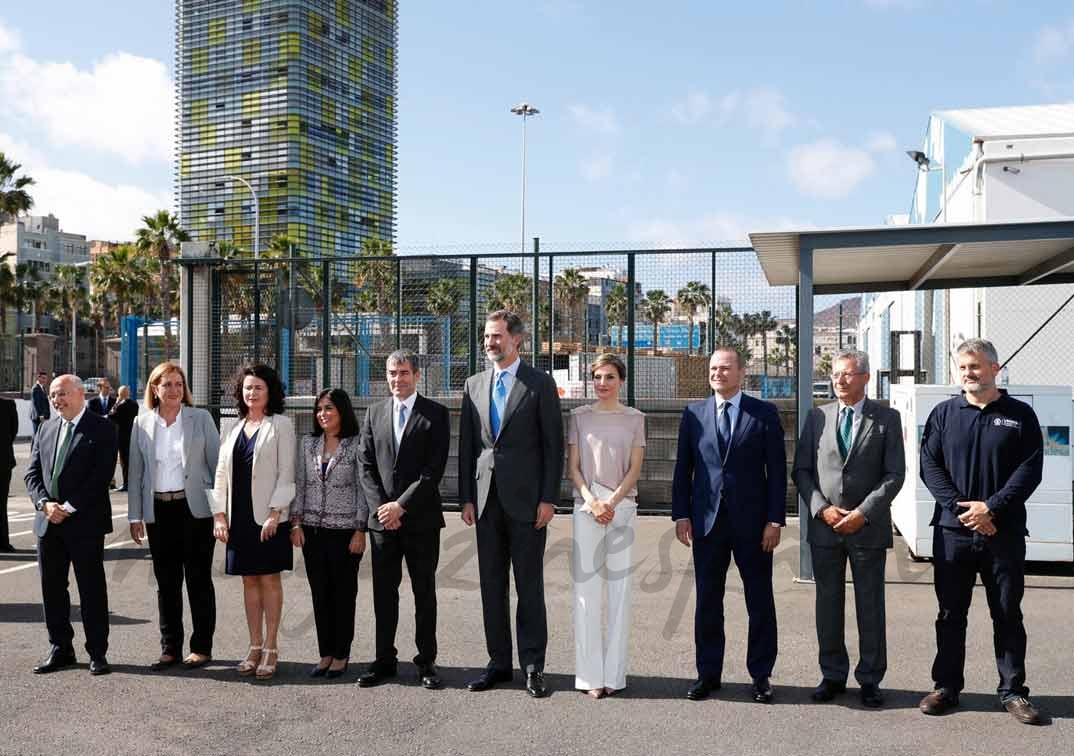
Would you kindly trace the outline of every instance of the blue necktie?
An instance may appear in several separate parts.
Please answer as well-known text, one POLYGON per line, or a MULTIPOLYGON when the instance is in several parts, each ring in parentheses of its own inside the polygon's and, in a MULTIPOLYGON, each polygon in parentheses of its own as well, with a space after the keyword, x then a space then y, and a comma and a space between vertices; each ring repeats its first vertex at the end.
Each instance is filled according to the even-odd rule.
POLYGON ((406 419, 407 407, 405 404, 401 404, 399 409, 398 418, 398 428, 397 435, 400 440, 406 425, 406 419))
POLYGON ((719 450, 722 459, 726 459, 731 439, 730 402, 724 402, 720 408, 720 415, 717 429, 718 433, 719 450))
POLYGON ((501 372, 497 380, 493 393, 491 405, 491 424, 494 437, 498 437, 505 410, 507 393, 504 383, 504 378, 505 372, 501 372))

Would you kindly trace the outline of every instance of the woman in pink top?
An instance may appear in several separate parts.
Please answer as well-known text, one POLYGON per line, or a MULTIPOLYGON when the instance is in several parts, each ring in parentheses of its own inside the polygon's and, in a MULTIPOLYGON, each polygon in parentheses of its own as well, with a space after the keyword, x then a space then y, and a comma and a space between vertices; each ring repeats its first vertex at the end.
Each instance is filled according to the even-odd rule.
POLYGON ((571 411, 568 436, 568 474, 574 486, 572 573, 575 588, 574 617, 576 660, 576 687, 596 699, 616 693, 626 687, 626 658, 629 634, 632 530, 636 511, 636 484, 641 472, 646 442, 644 413, 619 403, 619 392, 627 372, 623 361, 613 354, 602 354, 592 363, 590 371, 598 402, 571 411), (602 595, 607 584, 607 635, 602 632, 603 618, 602 595))

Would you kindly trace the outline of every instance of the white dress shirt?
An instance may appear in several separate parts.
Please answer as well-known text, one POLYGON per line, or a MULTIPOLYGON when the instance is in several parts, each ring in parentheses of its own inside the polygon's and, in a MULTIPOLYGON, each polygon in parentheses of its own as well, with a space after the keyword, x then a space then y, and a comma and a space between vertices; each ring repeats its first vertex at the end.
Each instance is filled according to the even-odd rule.
POLYGON ((725 411, 729 412, 730 425, 732 439, 737 422, 742 394, 741 390, 733 396, 727 399, 722 398, 719 394, 715 394, 717 433, 719 427, 720 417, 720 413, 725 411), (725 404, 729 406, 724 407, 725 404))
POLYGON ((183 464, 183 447, 182 408, 180 408, 175 420, 169 427, 156 409, 154 411, 157 428, 154 437, 154 460, 155 464, 154 485, 154 493, 164 493, 185 490, 185 474, 183 464))
POLYGON ((396 398, 393 402, 393 412, 392 416, 393 432, 395 437, 396 449, 400 446, 405 426, 400 427, 399 421, 399 414, 402 406, 406 406, 406 422, 408 423, 412 415, 418 392, 414 391, 406 400, 400 401, 396 398))

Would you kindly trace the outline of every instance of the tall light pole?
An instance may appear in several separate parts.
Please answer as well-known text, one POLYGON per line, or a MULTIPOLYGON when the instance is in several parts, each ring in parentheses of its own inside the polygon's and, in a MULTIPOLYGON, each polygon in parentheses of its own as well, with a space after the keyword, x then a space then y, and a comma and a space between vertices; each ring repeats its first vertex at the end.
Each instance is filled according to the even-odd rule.
POLYGON ((244 185, 249 191, 253 200, 254 226, 253 250, 254 260, 259 259, 259 203, 257 194, 250 183, 241 177, 234 175, 226 175, 224 179, 237 181, 244 185))
POLYGON ((254 257, 254 363, 260 363, 260 287, 259 252, 259 201, 256 192, 248 181, 236 175, 228 175, 223 178, 241 182, 249 191, 253 200, 254 226, 253 251, 254 257))
POLYGON ((526 253, 525 213, 526 209, 526 122, 528 117, 538 115, 540 111, 533 105, 524 101, 511 108, 511 112, 522 117, 522 174, 521 183, 522 187, 521 196, 521 252, 526 253))

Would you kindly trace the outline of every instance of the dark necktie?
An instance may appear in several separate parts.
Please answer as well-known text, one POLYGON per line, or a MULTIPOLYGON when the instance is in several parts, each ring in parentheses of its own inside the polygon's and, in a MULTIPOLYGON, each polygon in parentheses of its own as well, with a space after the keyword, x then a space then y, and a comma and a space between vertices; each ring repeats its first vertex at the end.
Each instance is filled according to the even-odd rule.
POLYGON ((852 407, 845 407, 843 410, 843 419, 839 429, 838 438, 838 444, 841 457, 845 462, 850 450, 853 432, 853 416, 854 412, 852 407))
POLYGON ((724 402, 720 408, 718 424, 718 440, 721 459, 726 459, 730 444, 731 438, 731 423, 729 410, 731 406, 729 402, 724 402))

